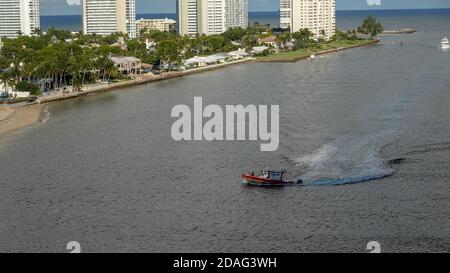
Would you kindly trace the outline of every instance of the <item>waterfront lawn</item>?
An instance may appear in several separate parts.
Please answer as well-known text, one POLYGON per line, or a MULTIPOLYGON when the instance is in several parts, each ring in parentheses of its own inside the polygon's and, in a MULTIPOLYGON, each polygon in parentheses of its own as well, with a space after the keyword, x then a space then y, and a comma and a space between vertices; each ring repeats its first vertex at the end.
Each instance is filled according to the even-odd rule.
POLYGON ((281 51, 278 53, 267 56, 256 57, 256 60, 261 62, 294 61, 308 57, 312 54, 317 54, 323 52, 339 49, 343 49, 355 46, 361 46, 359 45, 369 44, 373 42, 373 40, 343 40, 339 41, 331 41, 320 45, 319 47, 315 48, 299 49, 295 51, 292 50, 288 51, 281 51))

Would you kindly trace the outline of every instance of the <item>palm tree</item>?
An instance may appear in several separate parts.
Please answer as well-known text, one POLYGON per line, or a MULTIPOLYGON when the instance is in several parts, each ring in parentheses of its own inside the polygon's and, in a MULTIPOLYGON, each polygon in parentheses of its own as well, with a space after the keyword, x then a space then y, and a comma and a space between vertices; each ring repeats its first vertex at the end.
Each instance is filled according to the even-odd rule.
POLYGON ((318 38, 322 41, 325 41, 326 39, 326 33, 324 29, 322 29, 321 31, 320 29, 319 35, 320 33, 320 38, 318 38))
POLYGON ((7 90, 7 87, 9 79, 10 81, 11 76, 9 72, 3 71, 5 72, 0 73, 0 78, 4 86, 2 87, 4 87, 4 91, 6 94, 7 90))
POLYGON ((245 35, 243 39, 243 45, 245 45, 246 51, 249 52, 250 52, 255 45, 256 45, 257 41, 257 37, 254 35, 245 35))
POLYGON ((44 36, 43 35, 43 33, 41 29, 40 28, 36 28, 34 32, 34 33, 40 37, 44 36))

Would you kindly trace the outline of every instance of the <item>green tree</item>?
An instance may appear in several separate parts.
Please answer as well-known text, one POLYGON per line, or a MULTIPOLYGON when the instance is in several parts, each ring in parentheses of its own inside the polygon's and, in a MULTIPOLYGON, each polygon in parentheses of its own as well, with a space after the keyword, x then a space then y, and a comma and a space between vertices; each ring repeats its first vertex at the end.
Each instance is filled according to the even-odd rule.
POLYGON ((279 47, 282 48, 286 48, 287 43, 291 41, 292 39, 291 33, 289 32, 285 32, 280 34, 276 37, 276 42, 277 42, 279 47))
POLYGON ((363 22, 362 26, 358 27, 358 32, 366 35, 370 35, 372 37, 370 38, 376 37, 376 36, 384 31, 384 27, 381 23, 377 21, 375 17, 371 16, 368 16, 363 22))
POLYGON ((229 29, 221 35, 227 40, 230 41, 241 41, 242 38, 247 34, 247 30, 246 30, 242 28, 238 27, 236 28, 231 28, 229 29))
POLYGON ((27 81, 22 81, 17 84, 16 89, 19 91, 26 92, 30 92, 31 95, 39 95, 39 87, 27 81))
POLYGON ((169 65, 169 69, 172 69, 175 62, 179 61, 179 57, 180 49, 178 44, 176 40, 166 40, 159 43, 156 48, 157 56, 159 57, 160 61, 168 64, 169 65))
POLYGON ((247 52, 250 52, 254 46, 256 46, 258 40, 256 35, 249 35, 251 34, 244 36, 242 42, 243 46, 245 46, 247 52))
POLYGON ((208 40, 208 46, 210 50, 214 53, 221 52, 223 48, 226 44, 225 38, 223 36, 219 35, 211 35, 213 36, 208 36, 207 42, 208 40))
POLYGON ((312 37, 313 37, 313 33, 306 28, 302 29, 299 30, 299 31, 292 34, 292 38, 294 39, 294 48, 297 49, 305 49, 312 46, 313 42, 312 37))

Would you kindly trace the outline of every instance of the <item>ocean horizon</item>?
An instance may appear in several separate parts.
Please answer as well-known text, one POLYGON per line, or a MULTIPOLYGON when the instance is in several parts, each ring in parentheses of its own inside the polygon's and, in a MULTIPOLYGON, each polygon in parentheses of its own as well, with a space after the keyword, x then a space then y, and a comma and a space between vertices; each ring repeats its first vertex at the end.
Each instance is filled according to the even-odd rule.
MULTIPOLYGON (((345 30, 350 26, 339 24, 339 19, 347 17, 362 17, 370 15, 379 16, 390 16, 388 17, 396 16, 420 14, 450 15, 450 9, 421 9, 385 10, 379 9, 377 10, 340 10, 336 11, 337 23, 339 28, 345 30)), ((82 15, 41 15, 41 27, 44 32, 51 28, 61 29, 73 31, 81 31, 82 27, 82 15)), ((261 24, 269 24, 274 27, 279 26, 279 11, 260 11, 256 12, 249 12, 249 23, 252 24, 258 22, 261 24)), ((135 18, 139 19, 143 18, 146 19, 167 18, 176 20, 176 13, 146 13, 144 14, 137 14, 135 18)))

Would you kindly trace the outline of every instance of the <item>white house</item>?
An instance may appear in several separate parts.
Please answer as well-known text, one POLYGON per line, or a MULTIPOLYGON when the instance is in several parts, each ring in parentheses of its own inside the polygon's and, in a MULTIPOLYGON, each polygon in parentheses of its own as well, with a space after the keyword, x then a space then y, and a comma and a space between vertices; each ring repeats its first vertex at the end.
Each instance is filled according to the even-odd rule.
POLYGON ((228 54, 232 59, 236 60, 244 58, 249 56, 249 55, 246 51, 242 49, 237 49, 239 50, 229 52, 228 54))
POLYGON ((133 57, 123 56, 113 56, 115 57, 110 57, 110 58, 114 63, 120 72, 127 75, 140 74, 141 72, 141 60, 137 58, 133 57))
POLYGON ((256 54, 260 54, 264 52, 264 51, 269 49, 269 47, 267 46, 256 46, 255 48, 254 46, 251 52, 251 53, 256 54))

